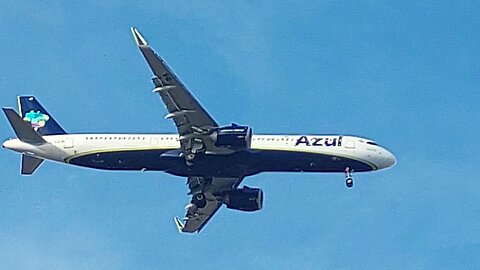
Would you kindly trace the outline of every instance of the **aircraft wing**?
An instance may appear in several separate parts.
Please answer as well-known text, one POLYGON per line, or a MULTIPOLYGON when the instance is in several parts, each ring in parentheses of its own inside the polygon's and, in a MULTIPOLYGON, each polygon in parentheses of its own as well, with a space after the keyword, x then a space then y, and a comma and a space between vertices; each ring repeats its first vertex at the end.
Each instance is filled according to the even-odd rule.
POLYGON ((237 178, 218 178, 206 179, 202 177, 189 177, 187 183, 189 186, 192 197, 191 203, 186 206, 186 215, 182 222, 177 216, 174 219, 176 226, 180 232, 187 233, 199 232, 208 222, 223 204, 220 194, 227 191, 237 188, 243 179, 243 177, 237 178), (199 207, 194 203, 195 197, 201 190, 204 197, 204 207, 199 207))
POLYGON ((172 71, 161 57, 156 54, 150 47, 146 41, 136 28, 132 27, 131 29, 136 43, 144 56, 154 74, 153 80, 155 87, 154 92, 159 93, 169 113, 165 118, 172 118, 176 125, 180 136, 187 136, 191 134, 195 131, 207 131, 219 126, 216 122, 206 111, 185 86, 172 71))

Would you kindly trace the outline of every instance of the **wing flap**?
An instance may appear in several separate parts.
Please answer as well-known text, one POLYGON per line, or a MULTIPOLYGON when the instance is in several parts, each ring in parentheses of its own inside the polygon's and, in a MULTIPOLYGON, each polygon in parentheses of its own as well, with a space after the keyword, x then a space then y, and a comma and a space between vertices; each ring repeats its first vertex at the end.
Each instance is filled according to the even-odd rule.
POLYGON ((191 233, 196 232, 200 232, 202 228, 206 225, 210 218, 218 211, 222 204, 222 203, 216 200, 207 201, 206 206, 202 208, 197 209, 195 205, 191 204, 187 206, 187 214, 184 220, 184 227, 182 228, 182 232, 191 233))

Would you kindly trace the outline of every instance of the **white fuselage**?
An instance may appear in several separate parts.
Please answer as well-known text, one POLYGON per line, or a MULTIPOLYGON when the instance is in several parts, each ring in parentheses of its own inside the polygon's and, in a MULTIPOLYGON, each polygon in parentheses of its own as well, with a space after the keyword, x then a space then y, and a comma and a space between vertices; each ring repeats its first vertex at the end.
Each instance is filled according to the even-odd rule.
MULTIPOLYGON (((122 151, 129 151, 163 149, 180 149, 179 134, 68 134, 66 135, 51 135, 42 137, 49 143, 38 146, 22 142, 18 139, 7 140, 3 143, 3 147, 35 157, 61 162, 67 162, 73 158, 89 154, 122 151)), ((252 135, 251 150, 267 150, 318 154, 353 159, 369 164, 375 170, 390 167, 396 162, 394 156, 389 151, 370 140, 364 138, 351 136, 329 135, 252 135)))

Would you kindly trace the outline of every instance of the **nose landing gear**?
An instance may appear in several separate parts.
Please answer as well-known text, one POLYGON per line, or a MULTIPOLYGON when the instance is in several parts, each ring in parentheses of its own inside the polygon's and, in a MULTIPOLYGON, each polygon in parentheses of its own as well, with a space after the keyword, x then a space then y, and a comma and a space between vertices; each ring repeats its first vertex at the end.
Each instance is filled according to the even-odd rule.
POLYGON ((352 173, 353 171, 348 167, 346 167, 345 170, 346 184, 347 188, 352 188, 353 186, 353 182, 352 173))

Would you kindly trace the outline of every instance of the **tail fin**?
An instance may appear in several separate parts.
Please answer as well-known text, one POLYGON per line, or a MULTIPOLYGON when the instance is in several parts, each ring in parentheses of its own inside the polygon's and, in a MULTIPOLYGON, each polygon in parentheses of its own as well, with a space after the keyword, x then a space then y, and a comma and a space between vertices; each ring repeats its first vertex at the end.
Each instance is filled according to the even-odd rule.
POLYGON ((41 165, 44 160, 39 158, 33 157, 24 154, 22 155, 21 174, 24 175, 30 175, 41 165))
POLYGON ((19 111, 23 120, 30 123, 31 126, 41 135, 47 135, 66 134, 65 130, 59 125, 56 121, 43 107, 34 96, 19 96, 18 101, 19 111))

